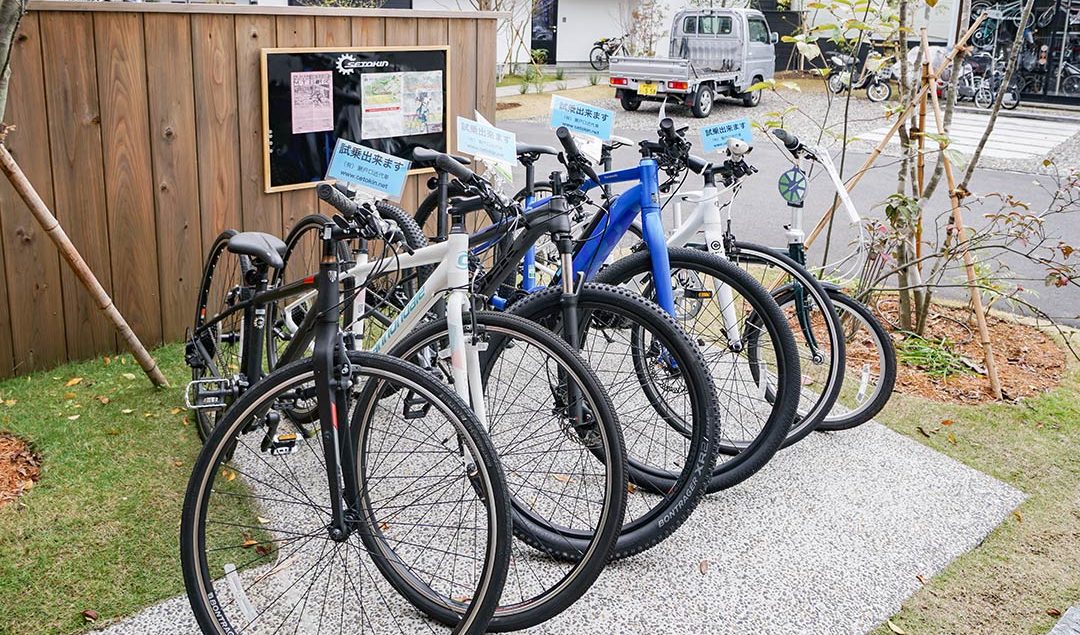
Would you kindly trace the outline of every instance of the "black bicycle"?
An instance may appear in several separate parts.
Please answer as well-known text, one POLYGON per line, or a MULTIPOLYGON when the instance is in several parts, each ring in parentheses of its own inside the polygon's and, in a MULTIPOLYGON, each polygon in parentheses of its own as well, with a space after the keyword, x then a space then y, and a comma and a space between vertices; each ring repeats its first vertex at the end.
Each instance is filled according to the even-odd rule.
MULTIPOLYGON (((406 608, 410 603, 425 614, 450 622, 455 633, 483 633, 497 608, 510 564, 511 506, 506 480, 494 449, 471 410, 456 394, 425 371, 394 358, 347 350, 339 325, 341 308, 339 242, 378 235, 368 210, 358 209, 348 216, 338 216, 323 232, 321 265, 316 275, 288 286, 269 287, 267 271, 282 266, 283 243, 263 233, 232 234, 225 248, 242 262, 242 284, 229 296, 236 300, 219 315, 206 316, 187 347, 189 362, 213 364, 213 347, 235 317, 239 322, 238 340, 257 352, 267 304, 298 293, 318 292, 312 313, 313 350, 300 343, 286 349, 281 360, 288 363, 249 385, 217 420, 199 456, 187 488, 180 530, 181 560, 189 602, 203 633, 343 632, 346 623, 351 630, 407 633, 440 632, 443 628, 406 608), (313 402, 323 426, 304 440, 289 413, 313 402)), ((196 396, 227 396, 208 385, 195 386, 196 396)), ((262 357, 243 360, 244 368, 259 376, 262 357)))

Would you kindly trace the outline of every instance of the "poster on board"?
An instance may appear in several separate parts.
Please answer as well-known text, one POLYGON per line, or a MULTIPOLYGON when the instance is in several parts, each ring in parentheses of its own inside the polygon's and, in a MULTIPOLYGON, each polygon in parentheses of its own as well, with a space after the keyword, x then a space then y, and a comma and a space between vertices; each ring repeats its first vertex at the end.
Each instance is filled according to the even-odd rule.
MULTIPOLYGON (((422 147, 448 152, 452 127, 448 120, 450 54, 447 46, 412 47, 262 49, 263 114, 265 131, 265 191, 272 192, 313 187, 324 179, 338 140, 345 140, 391 156, 411 161, 413 148, 422 147)), ((413 173, 429 166, 412 165, 413 173)))

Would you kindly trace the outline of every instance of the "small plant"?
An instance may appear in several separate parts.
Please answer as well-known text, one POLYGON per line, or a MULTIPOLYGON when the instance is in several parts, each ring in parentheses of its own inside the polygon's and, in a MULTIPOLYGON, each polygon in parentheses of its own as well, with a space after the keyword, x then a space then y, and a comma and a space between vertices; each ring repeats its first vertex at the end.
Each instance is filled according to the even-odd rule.
POLYGON ((912 333, 905 333, 905 338, 898 343, 896 347, 897 358, 901 363, 921 369, 929 376, 944 379, 954 375, 973 372, 972 364, 953 350, 953 345, 947 338, 943 338, 939 341, 924 338, 912 333))
POLYGON ((524 83, 530 83, 534 81, 540 74, 536 67, 532 65, 528 65, 530 66, 526 66, 521 76, 524 83))
POLYGON ((599 83, 600 79, 599 75, 595 73, 591 73, 588 77, 588 81, 590 86, 595 86, 599 83))
POLYGON ((527 93, 531 84, 523 81, 518 86, 519 94, 523 95, 527 93))
POLYGON ((533 83, 534 91, 538 94, 544 93, 545 83, 543 76, 538 76, 536 80, 533 83))
POLYGON ((561 82, 557 83, 557 90, 560 91, 565 91, 567 88, 567 84, 564 82, 561 82))
POLYGON ((563 81, 565 78, 565 69, 560 67, 555 69, 555 79, 558 81, 563 81))
POLYGON ((532 49, 530 55, 534 65, 543 65, 547 63, 548 55, 548 51, 545 49, 532 49))

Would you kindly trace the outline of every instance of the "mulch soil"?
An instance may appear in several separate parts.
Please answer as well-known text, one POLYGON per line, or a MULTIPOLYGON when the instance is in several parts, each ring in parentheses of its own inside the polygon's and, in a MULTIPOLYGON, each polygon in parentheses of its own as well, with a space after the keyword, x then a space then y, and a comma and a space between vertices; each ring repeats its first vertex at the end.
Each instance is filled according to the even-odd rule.
MULTIPOLYGON (((1044 330, 990 314, 987 321, 996 364, 1005 399, 1012 401, 1040 394, 1057 386, 1067 369, 1066 353, 1044 330)), ((942 402, 975 403, 993 401, 986 373, 975 370, 942 377, 930 376, 918 367, 899 363, 896 391, 942 402)), ((984 368, 984 356, 973 314, 967 308, 934 304, 928 319, 925 339, 940 341, 945 338, 953 352, 962 356, 980 371, 984 368)), ((889 297, 877 303, 876 308, 885 325, 898 325, 898 300, 889 297)), ((899 344, 906 335, 893 331, 894 342, 899 344)))
POLYGON ((40 459, 25 442, 8 433, 0 432, 0 507, 12 502, 32 487, 40 477, 40 459))

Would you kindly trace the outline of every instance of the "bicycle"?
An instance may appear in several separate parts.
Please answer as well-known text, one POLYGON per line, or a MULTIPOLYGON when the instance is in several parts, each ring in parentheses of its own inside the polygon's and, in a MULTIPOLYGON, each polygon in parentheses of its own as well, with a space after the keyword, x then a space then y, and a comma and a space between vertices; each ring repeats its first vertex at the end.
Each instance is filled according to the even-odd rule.
MULTIPOLYGON (((314 348, 311 356, 280 367, 245 390, 216 424, 199 454, 186 491, 180 530, 180 557, 189 601, 202 633, 221 635, 238 632, 322 631, 323 625, 340 633, 346 620, 354 628, 406 633, 439 632, 431 622, 402 610, 406 601, 428 615, 441 617, 456 633, 483 634, 496 610, 510 564, 511 506, 505 477, 477 418, 457 395, 419 368, 385 356, 346 350, 339 328, 338 241, 370 231, 371 224, 360 218, 335 217, 335 225, 325 230, 319 273, 298 283, 270 289, 266 271, 281 264, 279 242, 262 233, 234 234, 227 248, 250 265, 237 301, 225 313, 241 316, 245 343, 257 345, 261 306, 293 293, 317 291, 313 312, 314 348), (315 399, 323 425, 311 443, 301 443, 296 433, 282 430, 297 399, 315 399), (448 554, 472 566, 444 569, 448 554)), ((214 316, 207 324, 220 324, 225 316, 214 316)))
POLYGON ((618 54, 622 49, 626 35, 622 36, 609 38, 606 37, 594 42, 594 46, 590 52, 589 58, 592 68, 597 71, 602 71, 607 69, 610 64, 610 58, 618 54))

